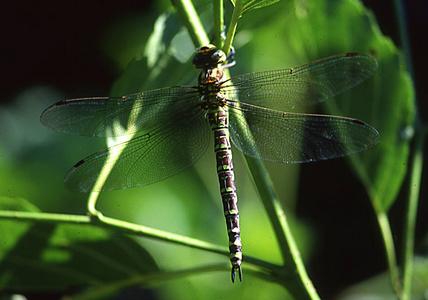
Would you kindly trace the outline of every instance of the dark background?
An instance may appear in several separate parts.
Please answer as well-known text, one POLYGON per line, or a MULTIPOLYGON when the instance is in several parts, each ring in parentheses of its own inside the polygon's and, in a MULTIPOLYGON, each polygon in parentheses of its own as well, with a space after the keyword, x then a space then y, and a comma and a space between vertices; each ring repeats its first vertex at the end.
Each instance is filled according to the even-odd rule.
MULTIPOLYGON (((125 0, 120 2, 88 1, 77 0, 72 3, 66 3, 54 1, 46 1, 42 4, 30 1, 7 1, 2 6, 3 15, 0 21, 1 34, 2 88, 0 92, 0 99, 2 103, 10 101, 15 94, 32 85, 43 84, 53 85, 66 92, 73 93, 83 88, 96 85, 96 89, 107 93, 117 74, 106 59, 100 58, 99 40, 100 35, 109 23, 116 18, 139 11, 149 11, 154 5, 150 0, 125 0)), ((407 19, 415 73, 415 83, 419 99, 426 99, 428 88, 426 84, 426 70, 428 66, 425 43, 428 26, 426 15, 428 8, 427 1, 410 0, 404 1, 407 19)), ((395 16, 391 1, 379 1, 367 0, 363 3, 373 10, 384 34, 390 36, 399 47, 400 45, 395 16)), ((426 109, 427 105, 421 101, 419 105, 421 109, 426 109)))
MULTIPOLYGON (((2 68, 0 99, 2 105, 8 104, 23 90, 36 85, 44 85, 53 86, 62 91, 68 98, 101 95, 108 95, 111 86, 117 75, 117 70, 110 60, 100 55, 100 36, 111 21, 138 11, 149 11, 154 7, 152 1, 124 0, 120 2, 78 0, 71 2, 47 1, 42 2, 24 1, 9 1, 2 4, 0 57, 2 68)), ((321 296, 328 298, 343 287, 362 280, 385 270, 386 265, 379 232, 372 232, 378 226, 368 200, 352 199, 352 189, 357 188, 352 172, 344 174, 342 170, 347 168, 344 160, 332 160, 327 163, 323 162, 302 166, 301 189, 299 197, 298 210, 299 217, 307 220, 320 229, 321 234, 315 256, 308 267, 309 273, 319 290, 321 296), (343 197, 330 197, 323 180, 341 182, 337 186, 343 197), (331 262, 336 256, 339 260, 333 273, 339 276, 332 282, 331 276, 323 276, 331 267, 331 262), (347 216, 346 220, 330 218, 329 213, 337 209, 349 211, 340 215, 347 216), (352 258, 357 256, 366 258, 367 265, 355 266, 352 258), (310 189, 305 188, 305 179, 315 175, 321 180, 313 182, 310 189), (343 239, 338 241, 332 231, 342 232, 343 239), (321 257, 331 257, 324 265, 321 257), (317 199, 317 201, 305 202, 305 199, 317 199), (361 218, 367 220, 362 228, 361 218), (360 248, 371 244, 372 248, 360 248), (355 221, 348 218, 355 215, 355 221), (322 282, 328 278, 329 282, 322 282), (359 225, 353 228, 353 224, 359 225)), ((416 1, 404 1, 415 73, 415 85, 421 117, 426 120, 428 87, 427 80, 428 57, 425 45, 426 41, 428 2, 416 1)), ((383 33, 391 37, 397 46, 401 46, 392 1, 383 1, 365 0, 365 5, 373 9, 383 33)), ((390 212, 393 232, 400 233, 403 222, 404 197, 400 197, 390 212)), ((426 233, 427 224, 420 215, 417 236, 419 242, 426 233)), ((426 188, 422 186, 421 199, 425 199, 427 193, 426 188)), ((395 236, 397 244, 401 243, 401 236, 395 236)), ((426 204, 419 212, 427 210, 426 204)))

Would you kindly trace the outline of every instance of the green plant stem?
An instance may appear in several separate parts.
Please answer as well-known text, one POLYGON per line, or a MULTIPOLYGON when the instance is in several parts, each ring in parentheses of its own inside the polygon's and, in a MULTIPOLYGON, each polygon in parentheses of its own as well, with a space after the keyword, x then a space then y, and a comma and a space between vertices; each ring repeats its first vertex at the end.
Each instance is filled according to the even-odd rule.
MULTIPOLYGON (((120 157, 121 153, 122 153, 126 146, 124 143, 132 139, 135 135, 135 133, 131 134, 133 130, 130 130, 128 134, 125 134, 125 138, 121 140, 123 146, 120 151, 110 152, 105 164, 101 170, 99 175, 96 180, 93 187, 88 199, 87 208, 90 215, 97 216, 101 213, 96 209, 96 203, 100 194, 99 191, 101 191, 104 185, 114 166, 120 157)), ((133 128, 135 123, 135 119, 141 109, 138 105, 134 105, 133 110, 131 116, 128 121, 127 128, 133 128)), ((117 140, 114 140, 114 143, 117 143, 117 140)))
POLYGON ((116 230, 121 229, 125 233, 133 234, 171 242, 196 248, 228 256, 229 252, 225 247, 221 247, 217 245, 205 242, 184 236, 179 235, 124 221, 104 216, 101 212, 98 212, 96 218, 88 216, 64 214, 56 214, 36 212, 4 211, 0 211, 0 218, 5 219, 16 219, 29 221, 50 222, 56 222, 79 224, 90 224, 102 227, 111 228, 116 230))
POLYGON ((153 238, 159 240, 171 242, 177 244, 185 245, 191 247, 201 249, 208 251, 225 255, 229 255, 228 251, 225 247, 221 247, 217 245, 209 243, 196 239, 160 230, 128 222, 105 216, 99 213, 97 217, 99 222, 112 228, 116 230, 119 229, 125 233, 135 234, 141 236, 153 238))
MULTIPOLYGON (((277 199, 268 174, 262 163, 258 160, 245 156, 250 171, 252 175, 268 215, 272 223, 280 248, 285 266, 273 277, 285 280, 278 281, 297 299, 320 299, 312 283, 307 274, 299 251, 293 237, 284 212, 281 207, 277 199)), ((236 30, 238 21, 242 11, 242 0, 236 0, 230 24, 228 29, 225 43, 222 49, 228 56, 236 30)), ((227 80, 230 76, 227 68, 224 72, 224 79, 227 80)), ((271 269, 272 273, 279 268, 271 269)), ((244 261, 248 261, 245 256, 244 261)))
POLYGON ((242 12, 242 0, 236 0, 231 19, 229 27, 227 31, 226 39, 222 49, 226 56, 229 55, 230 49, 235 35, 238 22, 239 19, 242 12))
POLYGON ((214 42, 218 49, 222 49, 223 45, 224 42, 222 38, 222 34, 224 29, 224 13, 223 0, 214 0, 213 3, 213 8, 214 26, 214 30, 215 38, 214 42))
POLYGON ((285 214, 277 198, 269 176, 263 164, 258 160, 245 156, 247 163, 252 175, 267 213, 274 229, 285 265, 284 268, 287 274, 293 274, 291 285, 287 277, 282 284, 288 283, 287 287, 290 293, 297 299, 320 299, 307 273, 302 260, 301 255, 297 247, 285 214))
MULTIPOLYGON (((225 247, 206 242, 196 239, 140 225, 104 216, 101 212, 97 211, 95 216, 63 214, 57 214, 37 212, 7 211, 0 211, 0 219, 13 219, 37 222, 68 223, 75 224, 91 225, 115 230, 127 234, 131 234, 146 237, 162 241, 170 242, 175 244, 182 245, 210 252, 220 254, 224 256, 229 256, 229 250, 225 247)), ((245 258, 246 262, 253 264, 267 270, 275 269, 278 266, 252 257, 246 256, 245 258)), ((229 271, 229 264, 227 264, 227 268, 229 271)))
POLYGON ((91 217, 82 215, 62 214, 47 213, 37 212, 12 211, 6 211, 2 210, 0 213, 0 219, 16 219, 29 221, 52 222, 59 222, 79 224, 89 224, 91 221, 91 217))
POLYGON ((404 228, 404 233, 402 273, 402 295, 401 299, 406 300, 411 299, 412 277, 413 272, 414 250, 415 228, 420 188, 421 184, 421 179, 423 164, 423 148, 427 130, 417 132, 414 148, 413 159, 411 169, 409 195, 406 212, 407 213, 404 228))
MULTIPOLYGON (((115 229, 119 228, 130 233, 152 238, 173 243, 207 251, 210 252, 220 254, 224 256, 229 256, 229 252, 228 248, 220 246, 206 242, 196 239, 159 230, 112 218, 101 215, 99 215, 99 221, 115 229)), ((246 261, 265 268, 272 269, 275 265, 266 262, 255 258, 250 257, 246 257, 246 261)))
MULTIPOLYGON (((415 122, 416 136, 413 152, 410 179, 409 194, 407 203, 406 216, 404 227, 404 236, 402 260, 401 272, 402 284, 402 294, 399 294, 400 299, 406 300, 411 299, 412 293, 412 281, 414 253, 415 226, 417 215, 417 211, 421 181, 421 177, 423 165, 423 147, 427 132, 427 128, 422 128, 420 117, 417 109, 418 105, 416 99, 416 95, 414 95, 413 100, 416 110, 415 122)), ((398 27, 399 34, 406 64, 406 68, 412 78, 411 82, 414 90, 414 78, 413 65, 406 18, 404 4, 402 0, 394 0, 394 6, 398 27)))
POLYGON ((189 0, 170 0, 176 9, 179 16, 185 27, 187 28, 193 43, 197 47, 209 44, 209 39, 204 29, 197 13, 194 7, 192 2, 189 0))
POLYGON ((383 211, 377 213, 377 218, 379 226, 382 236, 384 244, 385 250, 388 266, 391 284, 394 291, 397 295, 401 295, 401 286, 399 276, 398 268, 396 259, 396 255, 393 237, 387 214, 383 211))

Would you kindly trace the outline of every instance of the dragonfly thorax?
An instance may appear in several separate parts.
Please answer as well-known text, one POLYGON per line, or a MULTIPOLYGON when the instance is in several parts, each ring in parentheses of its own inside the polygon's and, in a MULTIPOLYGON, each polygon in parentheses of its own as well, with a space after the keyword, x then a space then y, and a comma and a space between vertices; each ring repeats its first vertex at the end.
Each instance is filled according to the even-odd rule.
POLYGON ((223 72, 220 66, 222 64, 227 60, 226 56, 224 52, 216 48, 216 46, 210 44, 196 49, 196 53, 193 60, 194 67, 202 69, 202 70, 198 78, 198 89, 201 101, 201 108, 205 110, 214 109, 225 106, 226 104, 226 98, 221 89, 221 85, 223 77, 223 72))
POLYGON ((224 94, 221 89, 221 83, 223 76, 223 71, 217 67, 212 69, 203 69, 199 75, 198 84, 198 89, 200 94, 201 100, 201 108, 206 110, 209 109, 213 109, 227 105, 226 104, 226 98, 224 94))
POLYGON ((212 68, 210 69, 203 69, 200 74, 198 79, 198 83, 200 87, 203 86, 210 86, 217 87, 218 89, 223 77, 223 71, 219 68, 212 68))

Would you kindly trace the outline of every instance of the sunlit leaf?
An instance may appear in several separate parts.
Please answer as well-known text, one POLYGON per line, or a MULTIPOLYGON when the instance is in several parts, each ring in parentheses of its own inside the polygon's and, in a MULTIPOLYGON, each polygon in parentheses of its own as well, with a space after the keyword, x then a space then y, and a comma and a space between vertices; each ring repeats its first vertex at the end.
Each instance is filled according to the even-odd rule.
POLYGON ((196 79, 197 72, 190 63, 182 63, 186 60, 183 53, 183 48, 187 48, 187 54, 188 58, 195 53, 189 37, 184 38, 182 30, 182 26, 174 15, 166 14, 162 14, 157 20, 153 32, 147 42, 143 55, 134 58, 118 79, 113 85, 111 95, 120 96, 140 92, 146 90, 184 83, 188 84, 196 79), (184 46, 183 41, 188 41, 187 47, 184 46), (180 41, 181 49, 177 48, 180 41))

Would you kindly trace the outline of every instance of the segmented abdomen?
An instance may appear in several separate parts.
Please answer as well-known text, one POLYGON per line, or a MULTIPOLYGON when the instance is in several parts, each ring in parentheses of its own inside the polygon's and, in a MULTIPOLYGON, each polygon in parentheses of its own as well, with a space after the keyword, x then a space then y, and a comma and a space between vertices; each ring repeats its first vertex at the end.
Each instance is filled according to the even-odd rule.
POLYGON ((220 185, 220 189, 223 205, 229 240, 230 259, 232 266, 232 271, 231 275, 233 283, 235 279, 235 271, 237 271, 242 282, 241 260, 242 262, 242 247, 240 235, 239 219, 239 215, 233 168, 232 155, 229 136, 228 115, 227 108, 218 107, 208 112, 208 119, 214 134, 214 141, 217 166, 217 171, 220 185))

